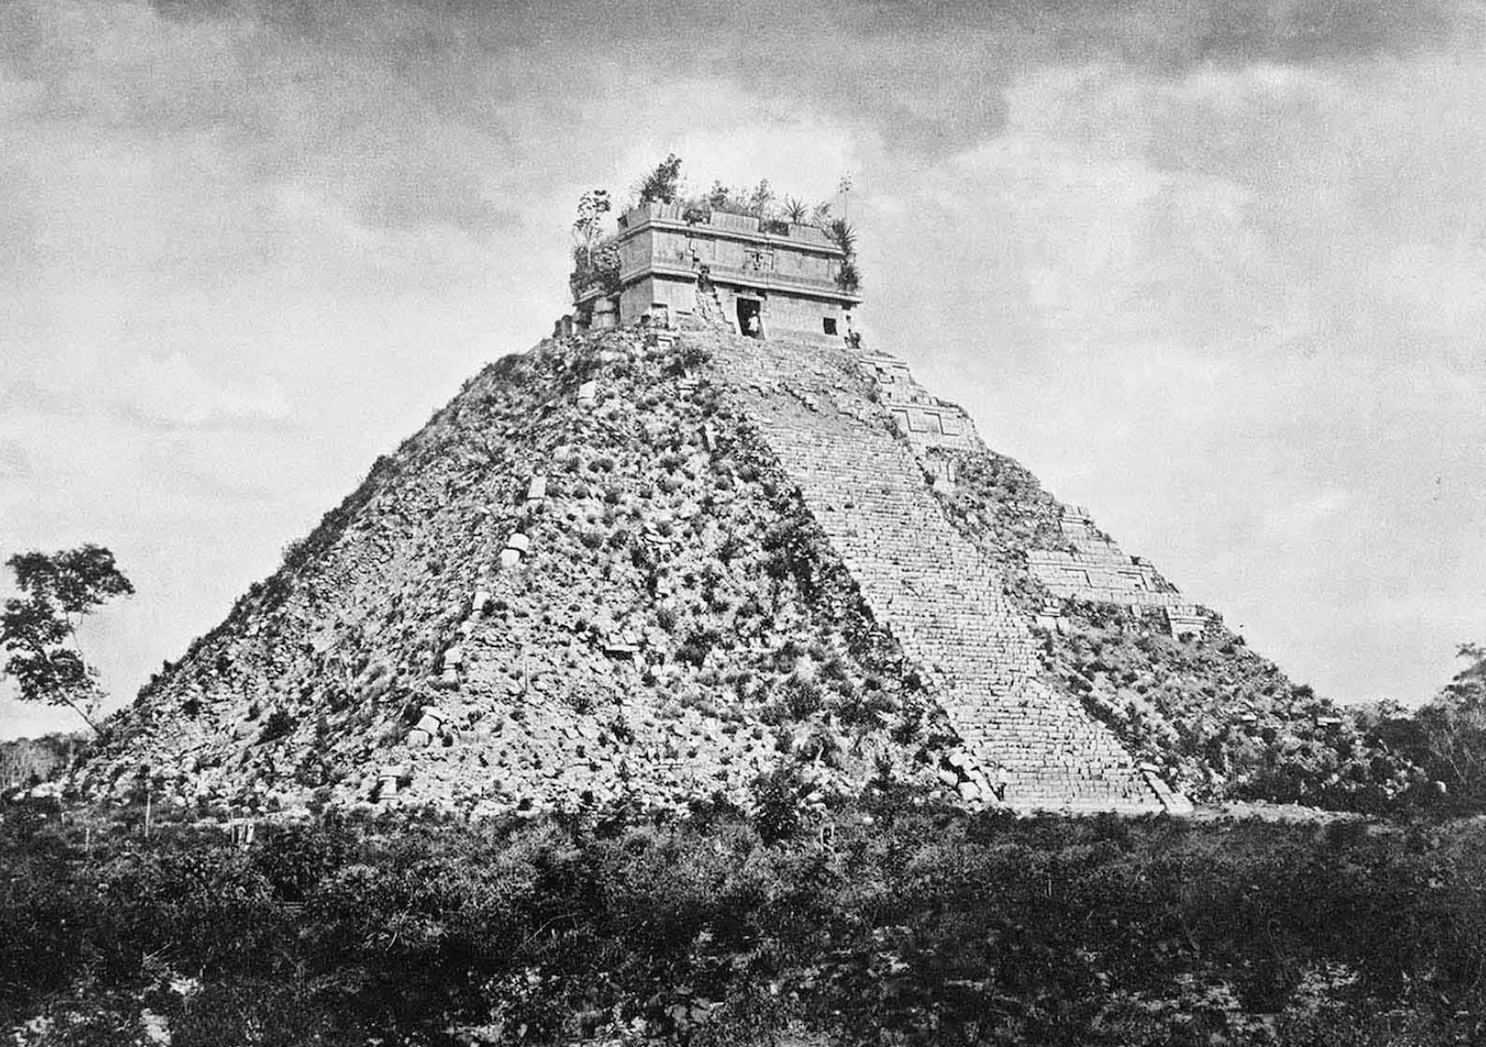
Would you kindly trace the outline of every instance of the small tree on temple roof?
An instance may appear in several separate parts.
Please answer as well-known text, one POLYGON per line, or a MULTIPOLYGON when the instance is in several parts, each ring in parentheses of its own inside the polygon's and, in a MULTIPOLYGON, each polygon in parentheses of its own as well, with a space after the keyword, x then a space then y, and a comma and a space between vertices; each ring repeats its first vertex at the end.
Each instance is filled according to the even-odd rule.
POLYGON ((580 200, 573 228, 574 243, 573 252, 574 269, 570 276, 570 286, 576 291, 598 281, 609 291, 617 290, 620 262, 615 237, 604 232, 603 221, 612 208, 612 202, 607 189, 596 188, 584 193, 580 200))
POLYGON ((775 194, 767 179, 762 179, 751 193, 749 199, 749 212, 762 221, 770 217, 775 198, 775 194))
POLYGON ((706 195, 706 202, 714 209, 723 209, 731 199, 731 190, 719 180, 714 180, 713 185, 706 195))
POLYGON ((837 277, 837 285, 843 290, 854 293, 859 289, 861 280, 860 273, 856 265, 856 229, 843 218, 836 218, 826 228, 827 237, 842 250, 845 256, 837 277))
POLYGON ((678 190, 682 160, 672 153, 651 172, 643 178, 638 187, 639 203, 674 203, 678 190))
POLYGON ((583 194, 578 207, 577 217, 574 223, 574 235, 579 247, 584 251, 585 259, 591 265, 595 245, 602 239, 602 219, 611 209, 612 205, 607 189, 596 188, 583 194))

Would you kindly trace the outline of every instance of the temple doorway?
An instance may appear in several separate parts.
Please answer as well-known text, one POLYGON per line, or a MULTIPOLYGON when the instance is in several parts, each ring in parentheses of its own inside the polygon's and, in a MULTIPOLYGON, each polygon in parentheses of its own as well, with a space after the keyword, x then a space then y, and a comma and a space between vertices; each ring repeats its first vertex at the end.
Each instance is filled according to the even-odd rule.
POLYGON ((736 297, 736 306, 738 329, 744 335, 755 338, 763 338, 761 319, 761 302, 755 299, 736 297))

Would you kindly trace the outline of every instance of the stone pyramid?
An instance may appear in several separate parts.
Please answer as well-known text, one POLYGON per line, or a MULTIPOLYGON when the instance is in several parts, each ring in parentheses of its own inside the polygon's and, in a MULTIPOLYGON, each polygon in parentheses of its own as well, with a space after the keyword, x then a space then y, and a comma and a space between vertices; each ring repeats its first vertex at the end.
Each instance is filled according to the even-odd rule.
POLYGON ((625 803, 664 809, 714 797, 747 804, 753 782, 788 765, 809 803, 822 804, 885 776, 927 784, 972 805, 1075 811, 1187 812, 1189 795, 1215 795, 1232 769, 1203 754, 1258 697, 1251 681, 1288 682, 1141 560, 1126 555, 1079 510, 1057 502, 1019 465, 986 449, 963 411, 920 388, 900 359, 833 338, 745 338, 707 300, 677 328, 642 325, 556 337, 487 367, 288 553, 282 569, 242 597, 228 618, 146 687, 72 785, 91 796, 123 795, 144 786, 180 805, 256 810, 305 805, 430 806, 474 816, 625 803), (1129 648, 1120 679, 1098 660, 1112 643, 1129 648))

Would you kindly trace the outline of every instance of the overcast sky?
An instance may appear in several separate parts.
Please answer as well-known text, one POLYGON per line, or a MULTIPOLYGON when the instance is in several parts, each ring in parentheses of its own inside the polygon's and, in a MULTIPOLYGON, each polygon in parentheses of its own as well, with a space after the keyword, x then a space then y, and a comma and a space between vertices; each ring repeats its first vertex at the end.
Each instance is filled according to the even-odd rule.
MULTIPOLYGON (((568 232, 577 195, 595 185, 620 193, 670 150, 694 186, 769 180, 780 190, 825 199, 848 172, 866 282, 862 325, 871 344, 905 356, 928 386, 968 407, 990 447, 1021 459, 1059 498, 1088 506, 1099 523, 1296 676, 1336 699, 1424 700, 1450 676, 1455 644, 1486 639, 1486 293, 1486 18, 1480 5, 1395 0, 1029 1, 993 4, 611 3, 161 3, 0 0, 0 553, 97 541, 112 547, 140 593, 98 615, 83 637, 117 703, 224 616, 234 599, 482 364, 535 343, 564 309, 568 232)), ((0 699, 0 738, 71 724, 0 699)))

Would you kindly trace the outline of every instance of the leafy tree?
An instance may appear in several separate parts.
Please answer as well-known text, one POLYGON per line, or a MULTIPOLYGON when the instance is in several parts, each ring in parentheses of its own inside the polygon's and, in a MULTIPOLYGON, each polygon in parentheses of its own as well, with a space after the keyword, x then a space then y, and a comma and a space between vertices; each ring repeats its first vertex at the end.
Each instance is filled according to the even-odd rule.
POLYGON ((1458 655, 1468 660, 1467 666, 1455 675, 1439 696, 1419 710, 1415 717, 1415 756, 1433 778, 1444 783, 1453 804, 1478 810, 1486 807, 1486 645, 1465 643, 1458 650, 1458 655))
POLYGON ((800 197, 786 197, 783 203, 783 213, 786 220, 792 224, 804 224, 810 209, 800 197))
POLYGON ((638 192, 639 200, 642 204, 655 202, 667 204, 675 202, 679 184, 680 171, 682 160, 672 153, 651 172, 642 179, 638 192))
POLYGON ((750 195, 748 203, 750 213, 761 219, 769 218, 775 199, 775 194, 768 180, 763 178, 758 184, 750 195))
POLYGON ((714 210, 721 210, 727 207, 732 199, 731 189, 719 180, 714 180, 713 185, 706 195, 707 201, 714 210))
POLYGON ((611 234, 605 234, 602 224, 604 216, 612 209, 612 201, 606 189, 594 189, 584 193, 579 202, 577 216, 573 226, 574 245, 573 250, 574 270, 570 277, 570 283, 576 292, 594 282, 601 283, 608 294, 618 289, 620 262, 616 238, 611 234))
POLYGON ((604 216, 611 210, 612 204, 607 190, 597 188, 584 193, 581 197, 574 226, 574 235, 578 248, 583 251, 585 263, 591 265, 595 247, 603 236, 601 224, 604 216))
POLYGON ((100 546, 89 544, 48 555, 37 551, 16 554, 6 561, 23 596, 8 599, 0 616, 0 648, 10 656, 3 670, 17 681, 20 699, 69 706, 97 732, 98 726, 88 712, 100 696, 95 670, 85 662, 78 647, 76 631, 81 619, 110 598, 132 594, 135 588, 117 567, 112 552, 100 546))

